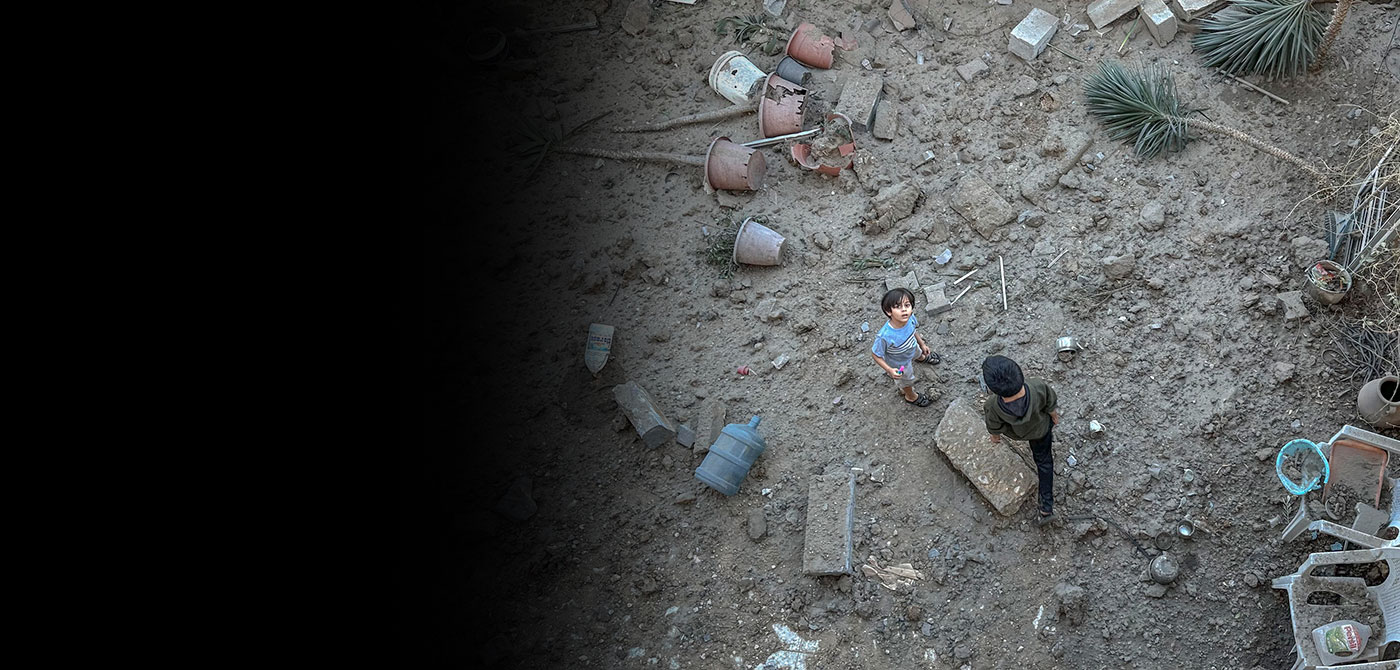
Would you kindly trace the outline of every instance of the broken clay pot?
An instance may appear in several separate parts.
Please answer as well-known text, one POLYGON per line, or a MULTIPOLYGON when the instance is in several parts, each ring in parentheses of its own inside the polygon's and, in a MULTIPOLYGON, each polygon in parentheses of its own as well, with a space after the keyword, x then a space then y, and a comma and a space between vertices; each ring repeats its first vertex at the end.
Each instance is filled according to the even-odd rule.
POLYGON ((1371 381, 1362 386, 1357 396, 1357 409, 1363 419, 1372 426, 1393 428, 1400 427, 1400 376, 1386 376, 1371 381))
POLYGON ((758 108, 758 120, 760 137, 769 138, 801 131, 804 117, 806 94, 806 90, 774 73, 768 76, 764 85, 758 108))
POLYGON ((832 66, 834 59, 835 41, 830 37, 823 34, 812 24, 808 22, 803 22, 796 28, 787 45, 786 53, 797 61, 809 66, 828 69, 832 66))
MULTIPOLYGON (((802 168, 833 176, 839 175, 840 171, 852 164, 852 160, 847 160, 838 165, 831 165, 825 164, 812 155, 812 146, 807 144, 794 144, 791 150, 792 157, 802 168)), ((846 122, 840 132, 844 133, 843 139, 848 138, 851 140, 838 146, 837 150, 840 156, 849 157, 855 150, 853 135, 850 130, 850 119, 842 114, 833 112, 827 115, 826 120, 830 122, 838 118, 846 122)))

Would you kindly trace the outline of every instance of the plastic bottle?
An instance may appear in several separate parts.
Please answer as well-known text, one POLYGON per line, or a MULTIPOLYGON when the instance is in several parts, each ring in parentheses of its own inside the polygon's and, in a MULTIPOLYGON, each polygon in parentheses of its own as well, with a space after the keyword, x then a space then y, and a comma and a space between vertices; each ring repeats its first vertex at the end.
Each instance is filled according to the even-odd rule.
POLYGON ((1352 620, 1341 620, 1313 629, 1312 636, 1318 654, 1326 665, 1330 666, 1352 661, 1365 648, 1371 632, 1371 627, 1352 620))

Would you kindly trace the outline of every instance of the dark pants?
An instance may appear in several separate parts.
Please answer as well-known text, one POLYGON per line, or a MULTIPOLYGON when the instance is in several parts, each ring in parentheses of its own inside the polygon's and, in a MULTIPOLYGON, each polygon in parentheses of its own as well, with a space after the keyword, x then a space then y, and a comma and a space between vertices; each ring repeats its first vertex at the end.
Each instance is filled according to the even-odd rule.
POLYGON ((1052 453, 1053 425, 1043 437, 1029 442, 1037 470, 1038 480, 1040 512, 1043 514, 1053 511, 1053 458, 1052 453))

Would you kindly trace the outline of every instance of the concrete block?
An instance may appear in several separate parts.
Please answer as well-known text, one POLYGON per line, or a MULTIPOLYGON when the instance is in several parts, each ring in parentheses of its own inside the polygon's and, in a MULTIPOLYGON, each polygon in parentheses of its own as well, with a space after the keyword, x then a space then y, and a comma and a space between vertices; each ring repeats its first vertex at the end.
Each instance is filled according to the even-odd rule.
POLYGON ((689 448, 693 447, 696 437, 696 432, 687 425, 683 424, 677 428, 676 442, 683 446, 689 448))
POLYGON ((1003 199, 996 191, 974 172, 969 172, 958 182, 951 199, 951 203, 956 211, 971 224, 974 229, 985 238, 990 239, 998 226, 1005 225, 1017 217, 1017 210, 1003 199))
POLYGON ((1171 0, 1170 8, 1180 21, 1192 21, 1225 5, 1225 0, 1171 0))
POLYGON ((1140 0, 1097 0, 1089 5, 1087 12, 1090 19, 1096 28, 1100 29, 1137 7, 1140 0))
POLYGON ((915 271, 911 270, 910 272, 902 277, 898 276, 889 276, 885 281, 887 291, 897 288, 904 288, 915 294, 920 288, 915 271))
POLYGON ((1058 28, 1058 20, 1056 16, 1038 8, 1033 8, 1013 30, 1010 36, 1009 51, 1027 61, 1033 60, 1046 48, 1058 28))
POLYGON ((961 78, 966 82, 970 82, 975 78, 988 72, 989 68, 980 58, 958 67, 956 69, 961 78))
POLYGON ((882 100, 877 107, 872 134, 877 138, 891 140, 895 139, 898 125, 898 112, 893 103, 887 100, 882 100))
POLYGON ((709 449, 719 437, 726 424, 726 406, 720 401, 709 401, 704 407, 698 420, 698 428, 693 451, 695 455, 702 455, 707 453, 709 449))
POLYGON ((1158 46, 1164 46, 1170 42, 1176 34, 1178 29, 1177 20, 1172 11, 1168 9, 1163 0, 1143 0, 1140 6, 1140 12, 1148 30, 1152 35, 1158 46))
POLYGON ((852 574, 851 556, 852 550, 852 531, 855 509, 855 474, 814 475, 809 483, 803 566, 804 574, 814 576, 852 574))
POLYGON ((924 288, 925 295, 924 310, 927 315, 936 315, 951 309, 951 304, 946 296, 946 282, 941 282, 924 288))
POLYGON ((1277 294, 1276 298, 1281 302, 1285 309, 1284 319, 1287 321, 1308 317, 1310 313, 1304 305, 1302 299, 1303 291, 1290 291, 1277 294))
POLYGON ((613 392, 615 399, 648 448, 655 448, 668 441, 675 439, 676 431, 673 423, 658 409, 651 396, 635 382, 629 381, 614 387, 613 392))
POLYGON ((892 0, 888 10, 888 15, 895 27, 897 31, 904 31, 916 27, 916 20, 908 8, 904 6, 903 0, 892 0))
POLYGON ((995 443, 990 441, 986 430, 981 405, 971 398, 958 398, 949 405, 935 432, 935 445, 956 469, 964 475, 1000 515, 1007 516, 1015 514, 1026 497, 1037 489, 1038 481, 1033 471, 1006 441, 995 443))
POLYGON ((880 101, 883 90, 883 76, 877 72, 859 71, 849 77, 834 111, 848 117, 854 126, 868 130, 873 123, 876 107, 880 101))

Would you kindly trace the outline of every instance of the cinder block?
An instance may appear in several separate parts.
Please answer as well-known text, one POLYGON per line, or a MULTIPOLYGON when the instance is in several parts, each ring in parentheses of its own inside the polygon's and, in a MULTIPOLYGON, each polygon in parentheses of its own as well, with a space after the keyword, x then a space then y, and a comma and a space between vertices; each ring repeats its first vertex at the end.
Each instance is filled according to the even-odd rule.
POLYGON ((877 107, 872 133, 876 138, 892 140, 896 137, 898 122, 898 110, 890 100, 882 100, 877 107))
POLYGON ((615 399, 648 448, 655 448, 666 442, 675 439, 676 433, 674 425, 656 406, 651 396, 635 382, 629 381, 614 387, 613 392, 615 399))
POLYGON ((726 407, 721 401, 710 401, 705 406, 698 420, 696 441, 693 447, 693 454, 702 455, 707 453, 710 447, 719 437, 726 424, 726 407))
POLYGON ((835 111, 848 117, 854 126, 867 130, 871 128, 875 115, 876 107, 880 101, 883 90, 883 75, 866 71, 858 71, 849 77, 842 92, 835 111))
POLYGON ((688 426, 683 424, 678 427, 677 432, 676 441, 681 445, 688 448, 692 448, 696 438, 696 433, 688 426))
POLYGON ((924 288, 925 296, 925 313, 928 315, 936 315, 951 309, 951 304, 947 298, 945 293, 946 289, 946 282, 941 282, 924 288))
POLYGON ((813 475, 809 484, 803 565, 804 574, 814 576, 851 574, 852 531, 855 508, 855 474, 813 475))
POLYGON ((1033 60, 1045 49, 1058 28, 1058 19, 1052 14, 1038 8, 1033 8, 1013 30, 1010 36, 1009 51, 1027 61, 1033 60))
POLYGON ((1152 35, 1158 46, 1164 46, 1172 40, 1176 34, 1178 28, 1176 16, 1168 9, 1163 0, 1143 0, 1139 10, 1148 30, 1152 35))
POLYGON ((1096 28, 1100 29, 1137 7, 1140 0, 1098 0, 1089 5, 1087 12, 1090 19, 1096 28))
POLYGON ((1212 11, 1221 7, 1225 4, 1225 0, 1171 0, 1170 8, 1180 21, 1192 21, 1212 11))
POLYGON ((979 58, 968 63, 957 67, 956 69, 958 73, 965 82, 969 82, 988 71, 989 67, 979 58))

